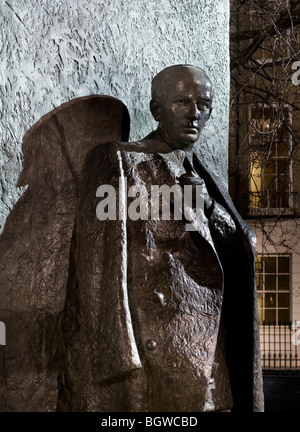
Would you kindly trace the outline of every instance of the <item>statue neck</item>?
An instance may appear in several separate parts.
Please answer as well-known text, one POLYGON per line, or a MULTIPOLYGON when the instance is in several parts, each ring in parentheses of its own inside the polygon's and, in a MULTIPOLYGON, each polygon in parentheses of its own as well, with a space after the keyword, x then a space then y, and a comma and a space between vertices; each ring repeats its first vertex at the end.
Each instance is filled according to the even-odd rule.
POLYGON ((179 146, 170 139, 159 126, 158 126, 157 130, 152 132, 145 138, 143 139, 148 140, 154 140, 158 142, 160 147, 165 150, 160 152, 165 153, 170 152, 176 150, 182 150, 187 153, 192 153, 194 144, 192 143, 188 144, 183 147, 179 146))

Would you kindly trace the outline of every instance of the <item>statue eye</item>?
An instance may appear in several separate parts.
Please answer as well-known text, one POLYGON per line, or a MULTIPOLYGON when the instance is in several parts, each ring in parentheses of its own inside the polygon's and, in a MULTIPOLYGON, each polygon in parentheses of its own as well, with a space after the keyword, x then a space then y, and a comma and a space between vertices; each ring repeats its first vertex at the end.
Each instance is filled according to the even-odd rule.
POLYGON ((177 102, 178 104, 182 105, 186 105, 190 102, 186 99, 178 99, 177 102))
POLYGON ((202 102, 198 102, 197 105, 198 110, 201 111, 209 110, 209 106, 206 104, 202 102))

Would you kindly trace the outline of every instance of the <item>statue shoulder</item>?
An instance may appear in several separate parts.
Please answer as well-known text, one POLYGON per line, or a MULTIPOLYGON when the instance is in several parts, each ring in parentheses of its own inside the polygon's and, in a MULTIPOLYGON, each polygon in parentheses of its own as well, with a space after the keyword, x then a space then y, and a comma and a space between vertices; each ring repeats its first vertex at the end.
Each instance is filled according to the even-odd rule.
POLYGON ((101 144, 96 144, 88 153, 86 159, 88 159, 86 160, 103 158, 105 160, 112 158, 120 151, 124 150, 126 146, 127 142, 109 141, 110 142, 99 143, 101 144))

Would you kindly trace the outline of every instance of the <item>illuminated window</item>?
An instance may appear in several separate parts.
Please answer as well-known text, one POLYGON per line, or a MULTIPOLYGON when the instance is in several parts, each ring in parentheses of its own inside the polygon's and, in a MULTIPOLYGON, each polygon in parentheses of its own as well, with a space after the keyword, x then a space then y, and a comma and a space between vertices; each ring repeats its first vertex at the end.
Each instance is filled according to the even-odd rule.
POLYGON ((259 107, 251 107, 251 128, 250 151, 250 207, 265 210, 277 208, 287 208, 291 206, 291 178, 290 126, 290 117, 288 107, 281 107, 280 110, 275 106, 266 106, 262 105, 259 107))
POLYGON ((259 315, 259 320, 261 325, 265 321, 266 323, 270 322, 275 324, 289 322, 290 316, 290 255, 270 255, 266 256, 256 256, 256 273, 257 295, 259 315))

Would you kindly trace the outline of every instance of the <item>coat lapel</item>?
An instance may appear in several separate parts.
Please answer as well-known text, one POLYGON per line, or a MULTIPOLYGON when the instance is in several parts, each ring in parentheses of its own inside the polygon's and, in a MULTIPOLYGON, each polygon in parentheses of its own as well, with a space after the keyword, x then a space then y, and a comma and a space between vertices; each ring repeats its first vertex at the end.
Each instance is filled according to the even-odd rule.
MULTIPOLYGON (((186 200, 183 200, 183 214, 186 218, 185 220, 187 231, 196 232, 200 234, 200 236, 208 242, 216 255, 217 254, 211 235, 207 218, 206 217, 201 209, 196 213, 186 202, 186 200)), ((183 174, 187 172, 183 164, 185 157, 185 152, 179 150, 165 154, 161 153, 158 153, 158 157, 163 160, 166 168, 173 179, 175 183, 179 183, 177 179, 183 174)), ((190 160, 192 163, 193 154, 190 160)))

